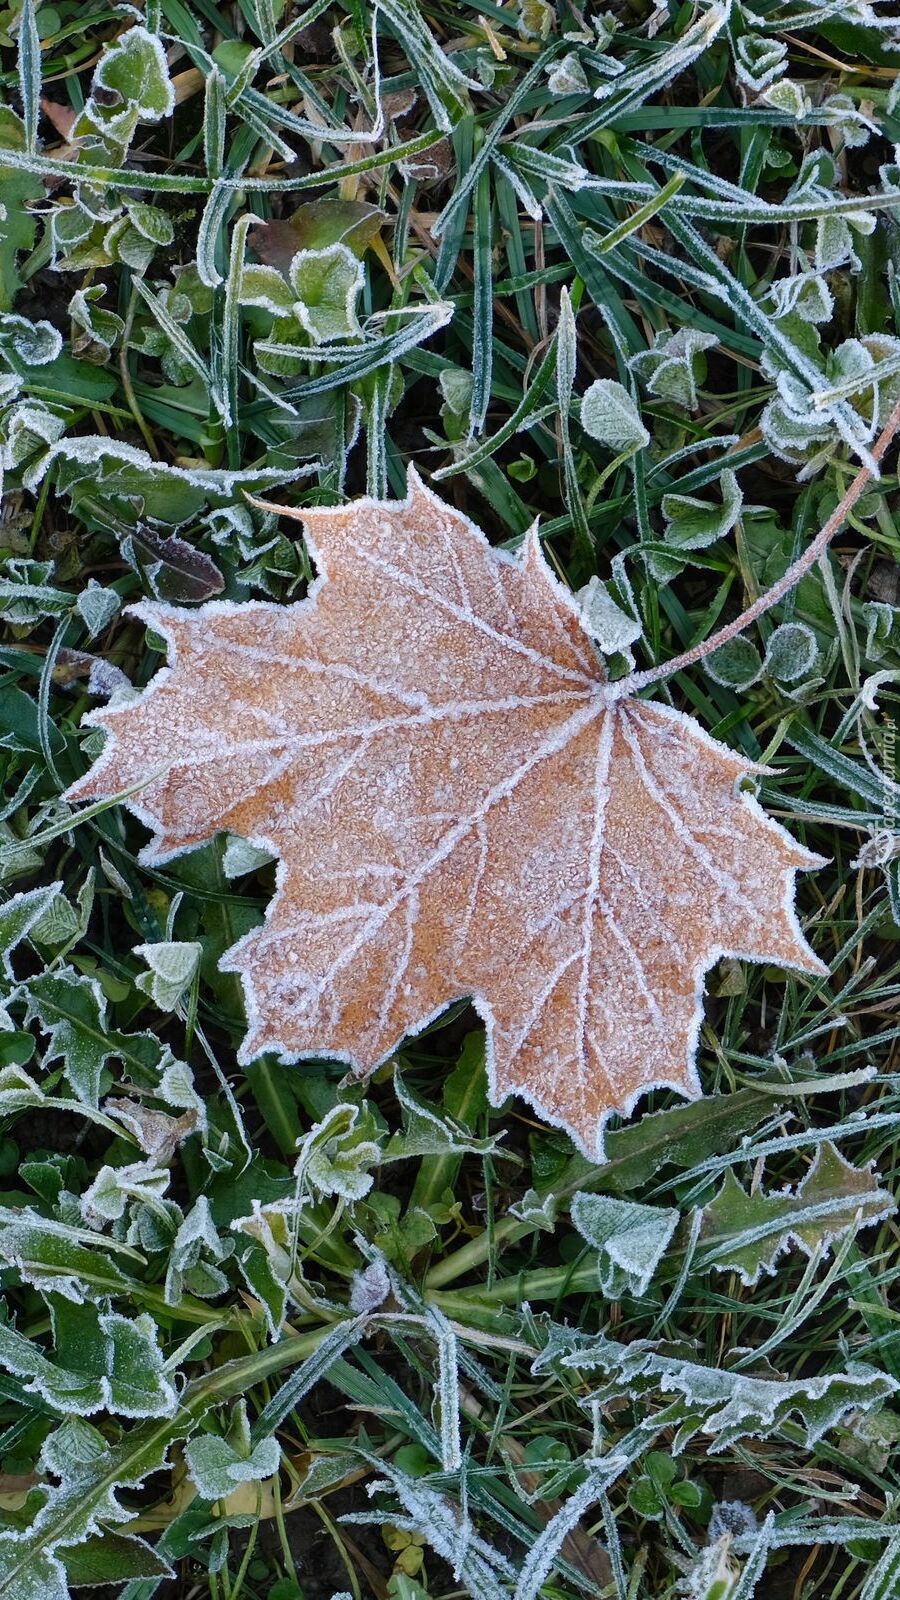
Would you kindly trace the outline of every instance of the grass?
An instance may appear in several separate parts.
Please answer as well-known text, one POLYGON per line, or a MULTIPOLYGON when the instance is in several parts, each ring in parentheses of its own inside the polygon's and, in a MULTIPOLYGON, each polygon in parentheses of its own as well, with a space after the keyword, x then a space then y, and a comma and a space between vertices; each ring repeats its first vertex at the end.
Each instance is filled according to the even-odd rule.
POLYGON ((896 719, 900 634, 896 474, 889 457, 823 561, 739 642, 663 684, 659 692, 768 771, 759 779, 765 807, 829 862, 801 883, 802 918, 829 978, 725 961, 710 975, 700 1058, 705 1097, 692 1105, 658 1092, 610 1134, 608 1164, 594 1167, 516 1101, 489 1109, 478 1018, 457 1005, 360 1087, 331 1062, 235 1065, 245 1023, 239 989, 217 958, 261 917, 273 887, 272 865, 229 838, 156 868, 137 861, 146 831, 118 805, 72 812, 60 797, 102 743, 80 720, 98 696, 145 684, 161 664, 161 642, 123 608, 148 594, 189 607, 209 597, 299 599, 313 571, 302 542, 243 493, 300 506, 402 491, 409 463, 511 550, 538 514, 546 556, 573 591, 602 579, 610 670, 648 669, 700 643, 768 588, 809 544, 852 480, 900 391, 896 27, 862 4, 621 5, 592 17, 569 5, 320 0, 301 11, 265 0, 151 0, 141 23, 118 7, 28 1, 0 12, 0 398, 6 467, 2 528, 0 915, 9 1025, 0 1035, 0 1598, 209 1595, 212 1600, 442 1600, 453 1595, 541 1600, 893 1600, 900 1578, 896 1180, 900 1102, 895 1080, 900 912, 896 719), (323 279, 261 275, 342 240, 323 279), (440 1119, 427 1154, 410 1153, 423 1104, 440 1119))

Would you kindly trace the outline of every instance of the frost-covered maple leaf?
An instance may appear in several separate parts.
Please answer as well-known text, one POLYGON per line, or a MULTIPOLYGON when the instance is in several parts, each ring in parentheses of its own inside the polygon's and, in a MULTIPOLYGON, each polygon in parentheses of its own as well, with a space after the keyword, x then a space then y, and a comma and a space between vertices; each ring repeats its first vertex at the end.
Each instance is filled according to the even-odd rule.
POLYGON ((239 940, 222 964, 242 975, 250 1020, 240 1057, 333 1055, 366 1074, 451 1002, 470 995, 487 1026, 491 1098, 522 1094, 545 1120, 566 1129, 592 1159, 602 1159, 604 1121, 656 1085, 695 1095, 704 974, 724 954, 822 972, 801 933, 793 907, 795 871, 820 863, 737 787, 751 766, 669 707, 620 696, 610 684, 572 598, 553 577, 532 534, 519 561, 492 550, 479 530, 411 475, 407 500, 302 512, 319 577, 305 601, 291 605, 213 602, 191 611, 148 603, 133 609, 169 641, 170 662, 139 699, 89 715, 110 737, 98 763, 68 794, 84 800, 147 784, 129 806, 155 831, 143 859, 159 863, 227 829, 279 855, 278 887, 264 926, 239 940))

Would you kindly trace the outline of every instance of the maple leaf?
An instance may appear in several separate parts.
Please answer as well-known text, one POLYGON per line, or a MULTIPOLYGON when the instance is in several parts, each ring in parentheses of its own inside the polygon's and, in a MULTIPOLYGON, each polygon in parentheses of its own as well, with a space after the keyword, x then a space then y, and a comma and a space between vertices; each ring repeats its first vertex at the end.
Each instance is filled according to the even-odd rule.
POLYGON ((737 787, 752 765, 706 735, 697 723, 671 708, 624 696, 607 679, 577 606, 551 573, 532 532, 519 560, 493 550, 477 527, 426 489, 411 470, 407 499, 299 512, 319 574, 306 600, 295 604, 211 602, 192 612, 150 602, 131 608, 168 641, 170 661, 138 700, 93 711, 86 720, 110 734, 101 759, 67 796, 84 801, 146 783, 130 807, 155 833, 142 858, 158 864, 226 829, 279 856, 277 890, 264 925, 241 939, 222 961, 244 979, 249 1022, 240 1060, 273 1050, 287 1060, 328 1053, 365 1075, 454 1000, 470 995, 487 1026, 491 1100, 519 1093, 595 1160, 603 1160, 603 1124, 655 1086, 700 1094, 696 1065, 704 974, 724 954, 821 973, 792 909, 795 872, 820 863, 737 787))

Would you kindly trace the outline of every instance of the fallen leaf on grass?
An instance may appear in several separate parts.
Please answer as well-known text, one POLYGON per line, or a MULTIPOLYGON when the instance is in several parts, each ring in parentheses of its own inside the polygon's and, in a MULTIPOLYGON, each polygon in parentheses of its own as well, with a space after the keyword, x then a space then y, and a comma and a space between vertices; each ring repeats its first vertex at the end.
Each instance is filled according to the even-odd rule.
POLYGON ((160 863, 226 830, 280 856, 278 888, 264 925, 237 942, 222 963, 243 976, 250 1022, 240 1059, 275 1050, 288 1060, 329 1053, 365 1075, 452 1001, 470 995, 487 1026, 491 1102, 519 1093, 548 1121, 566 1129, 592 1160, 603 1160, 603 1124, 655 1086, 699 1095, 696 1057, 705 973, 723 955, 780 963, 814 974, 824 970, 802 937, 793 906, 795 872, 820 863, 737 787, 752 766, 672 708, 621 696, 610 684, 574 601, 553 576, 532 533, 519 561, 493 550, 472 523, 427 490, 412 471, 407 499, 299 512, 320 574, 307 600, 293 605, 214 602, 192 612, 149 602, 133 609, 169 642, 170 663, 137 701, 92 711, 87 720, 110 734, 101 759, 68 793, 69 800, 91 800, 146 781, 131 807, 155 832, 143 859, 160 863), (172 763, 159 775, 161 750, 172 763))

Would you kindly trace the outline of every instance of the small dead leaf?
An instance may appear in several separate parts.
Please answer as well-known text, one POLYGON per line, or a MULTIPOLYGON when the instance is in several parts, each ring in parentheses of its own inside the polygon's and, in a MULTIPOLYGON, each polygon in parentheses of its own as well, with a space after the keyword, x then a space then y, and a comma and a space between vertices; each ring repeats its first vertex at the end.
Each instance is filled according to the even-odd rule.
POLYGON ((221 593, 225 583, 221 571, 210 557, 175 535, 162 536, 146 526, 138 526, 122 539, 122 554, 135 570, 145 575, 155 596, 161 600, 183 602, 201 602, 221 593))
POLYGON ((447 178, 452 168, 453 152, 449 140, 443 139, 418 156, 408 158, 400 164, 404 176, 425 185, 443 181, 447 178))
POLYGON ((40 102, 40 108, 57 133, 66 141, 70 141, 72 132, 78 113, 71 107, 43 98, 40 102))
POLYGON ((491 1101, 517 1092, 552 1124, 565 1128, 592 1159, 603 1160, 603 1125, 612 1112, 625 1114, 653 1086, 700 1094, 696 1065, 705 973, 724 955, 823 972, 800 932, 793 905, 795 873, 820 863, 737 786, 753 768, 678 710, 622 696, 610 686, 572 598, 551 572, 532 533, 519 561, 492 550, 478 528, 427 490, 412 470, 407 500, 286 513, 303 521, 320 576, 306 601, 291 605, 219 602, 194 613, 151 603, 133 609, 169 642, 170 663, 139 700, 95 710, 86 719, 111 735, 102 757, 67 797, 86 801, 143 783, 134 809, 155 831, 143 859, 159 863, 226 830, 281 856, 279 887, 264 924, 234 945, 222 965, 242 975, 250 1020, 241 1060, 272 1050, 288 1060, 329 1053, 365 1076, 451 1002, 470 995, 486 1024, 491 1101))
POLYGON ((160 1165, 167 1165, 173 1158, 179 1146, 198 1129, 199 1120, 197 1110, 190 1109, 177 1118, 146 1106, 140 1100, 112 1098, 104 1101, 104 1110, 118 1120, 134 1134, 142 1150, 160 1165))

